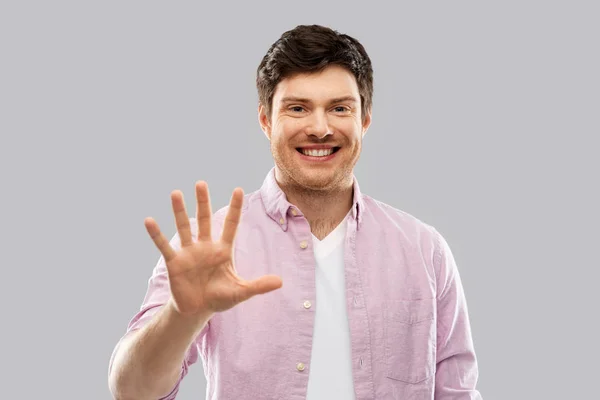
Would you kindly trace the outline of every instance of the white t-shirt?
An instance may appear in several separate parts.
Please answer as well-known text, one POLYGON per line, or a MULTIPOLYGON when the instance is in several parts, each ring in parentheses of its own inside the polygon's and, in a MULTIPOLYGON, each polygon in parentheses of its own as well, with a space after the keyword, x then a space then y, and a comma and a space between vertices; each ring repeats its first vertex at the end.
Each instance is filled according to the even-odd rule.
POLYGON ((350 333, 347 314, 344 262, 344 242, 346 234, 347 217, 326 237, 320 241, 313 235, 314 250, 316 261, 315 277, 316 281, 316 291, 314 331, 307 392, 307 400, 355 399, 351 361, 350 333))

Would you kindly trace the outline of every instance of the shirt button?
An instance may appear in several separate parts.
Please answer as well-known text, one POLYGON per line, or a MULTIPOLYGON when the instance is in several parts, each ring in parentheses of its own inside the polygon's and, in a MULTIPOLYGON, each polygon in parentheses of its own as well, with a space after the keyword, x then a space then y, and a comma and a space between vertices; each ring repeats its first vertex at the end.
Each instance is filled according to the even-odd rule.
POLYGON ((305 301, 303 305, 304 305, 304 308, 309 309, 311 306, 311 302, 309 301, 305 301))
POLYGON ((296 365, 298 371, 303 371, 305 369, 305 365, 302 363, 298 363, 297 366, 296 365))
POLYGON ((308 243, 306 241, 302 241, 301 243, 300 241, 300 246, 302 249, 306 249, 308 247, 308 243))
POLYGON ((297 215, 297 213, 296 209, 292 209, 291 212, 292 215, 295 216, 297 215))
POLYGON ((283 225, 285 221, 284 220, 283 218, 280 218, 279 222, 282 226, 283 225))

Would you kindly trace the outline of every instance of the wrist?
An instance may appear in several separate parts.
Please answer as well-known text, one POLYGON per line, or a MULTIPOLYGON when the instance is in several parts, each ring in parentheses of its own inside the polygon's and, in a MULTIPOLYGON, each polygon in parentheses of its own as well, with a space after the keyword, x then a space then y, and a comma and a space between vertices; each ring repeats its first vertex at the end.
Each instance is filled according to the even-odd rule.
POLYGON ((177 310, 177 308, 171 296, 165 306, 165 311, 167 315, 167 319, 173 323, 182 326, 189 326, 195 329, 203 326, 212 316, 214 312, 207 310, 201 310, 193 314, 183 314, 177 310))

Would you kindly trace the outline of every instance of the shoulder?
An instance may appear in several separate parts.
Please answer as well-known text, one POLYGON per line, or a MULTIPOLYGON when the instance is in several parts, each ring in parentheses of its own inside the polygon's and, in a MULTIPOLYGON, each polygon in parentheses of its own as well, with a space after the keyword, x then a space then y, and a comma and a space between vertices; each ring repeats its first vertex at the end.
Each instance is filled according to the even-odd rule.
POLYGON ((363 216, 367 224, 375 224, 388 231, 392 231, 396 230, 412 236, 413 235, 425 236, 429 239, 434 239, 438 233, 435 227, 421 219, 410 213, 367 195, 363 195, 364 208, 364 212, 363 216))
POLYGON ((439 263, 444 251, 448 251, 448 244, 443 236, 436 227, 420 218, 408 212, 375 199, 367 195, 363 195, 365 206, 365 210, 363 223, 367 228, 367 232, 372 232, 379 231, 383 233, 392 241, 397 240, 414 249, 418 249, 424 258, 431 261, 434 265, 439 263))
POLYGON ((452 264, 448 260, 453 261, 451 251, 447 241, 436 227, 405 211, 368 196, 363 196, 365 205, 364 224, 370 234, 378 231, 385 236, 385 240, 392 242, 400 242, 408 247, 423 259, 436 277, 444 274, 444 269, 452 269, 452 264))

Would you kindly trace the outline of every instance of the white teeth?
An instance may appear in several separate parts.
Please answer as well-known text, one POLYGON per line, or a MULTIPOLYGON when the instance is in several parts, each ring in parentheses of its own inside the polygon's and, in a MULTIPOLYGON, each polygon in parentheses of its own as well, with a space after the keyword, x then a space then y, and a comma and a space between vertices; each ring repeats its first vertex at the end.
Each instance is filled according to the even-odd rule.
POLYGON ((333 148, 329 148, 331 149, 320 149, 316 150, 302 149, 302 153, 305 155, 310 156, 314 156, 318 157, 327 156, 333 153, 333 148))

